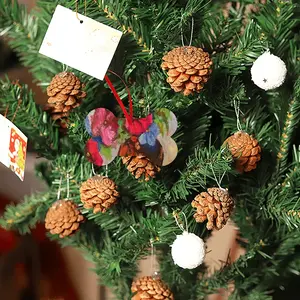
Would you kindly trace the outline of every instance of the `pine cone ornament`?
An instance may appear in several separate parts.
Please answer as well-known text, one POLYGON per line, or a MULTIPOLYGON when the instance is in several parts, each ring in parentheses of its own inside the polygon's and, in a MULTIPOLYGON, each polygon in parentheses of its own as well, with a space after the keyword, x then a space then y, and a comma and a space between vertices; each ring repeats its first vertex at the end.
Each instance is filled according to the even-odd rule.
POLYGON ((103 213, 107 211, 113 204, 115 204, 119 196, 115 182, 107 177, 101 176, 95 176, 90 178, 82 184, 80 190, 81 200, 85 208, 89 209, 92 208, 94 213, 102 212, 103 213))
POLYGON ((201 223, 207 220, 208 221, 206 226, 208 230, 212 230, 213 228, 220 229, 224 226, 229 218, 234 206, 234 202, 232 198, 227 191, 219 188, 208 188, 207 192, 203 192, 196 196, 192 202, 192 206, 198 210, 194 215, 195 221, 201 223))
POLYGON ((76 232, 78 230, 80 223, 84 222, 84 217, 78 209, 76 204, 70 200, 59 200, 54 203, 49 209, 46 215, 45 224, 46 229, 50 231, 51 234, 59 234, 59 237, 62 238, 69 236, 76 232))
POLYGON ((212 67, 212 62, 208 53, 199 48, 191 46, 185 46, 176 48, 167 53, 163 58, 162 69, 167 71, 168 77, 167 81, 175 92, 182 92, 186 96, 191 94, 194 92, 199 92, 203 89, 204 85, 208 80, 209 76, 212 72, 211 65, 212 67))
POLYGON ((71 109, 78 107, 81 103, 82 99, 86 97, 86 93, 81 90, 84 86, 80 81, 73 73, 67 72, 62 72, 54 76, 50 84, 47 88, 47 95, 49 96, 48 103, 45 109, 49 111, 51 115, 53 120, 66 119, 69 114, 71 109))
POLYGON ((127 167, 128 171, 132 173, 133 176, 137 179, 142 178, 140 177, 144 176, 145 181, 149 181, 151 177, 152 178, 155 178, 156 173, 160 171, 160 168, 152 163, 146 156, 139 155, 141 156, 130 156, 122 157, 123 164, 127 167))
POLYGON ((231 136, 226 139, 223 146, 227 146, 235 160, 236 166, 237 171, 241 172, 248 172, 256 168, 257 164, 261 158, 261 148, 259 145, 257 140, 245 132, 241 131, 235 133, 231 136))
POLYGON ((149 276, 145 276, 134 281, 131 288, 132 293, 137 293, 133 296, 132 300, 140 300, 144 299, 153 300, 159 299, 164 300, 174 300, 174 297, 172 293, 167 286, 162 280, 158 278, 154 278, 149 276))

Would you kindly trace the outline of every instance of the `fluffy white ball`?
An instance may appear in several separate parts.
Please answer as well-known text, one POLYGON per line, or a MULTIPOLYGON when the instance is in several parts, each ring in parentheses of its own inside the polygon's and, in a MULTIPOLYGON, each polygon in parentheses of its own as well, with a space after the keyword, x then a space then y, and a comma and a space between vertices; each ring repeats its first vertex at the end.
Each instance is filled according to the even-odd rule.
POLYGON ((205 255, 205 244, 203 240, 193 233, 183 232, 183 234, 178 236, 171 247, 172 247, 171 253, 175 264, 176 264, 182 268, 187 269, 193 269, 199 266, 203 262, 205 255))
POLYGON ((274 55, 267 51, 257 58, 253 64, 251 70, 252 79, 255 84, 259 87, 265 90, 269 90, 274 89, 282 85, 285 79, 287 71, 285 63, 278 57, 274 55))

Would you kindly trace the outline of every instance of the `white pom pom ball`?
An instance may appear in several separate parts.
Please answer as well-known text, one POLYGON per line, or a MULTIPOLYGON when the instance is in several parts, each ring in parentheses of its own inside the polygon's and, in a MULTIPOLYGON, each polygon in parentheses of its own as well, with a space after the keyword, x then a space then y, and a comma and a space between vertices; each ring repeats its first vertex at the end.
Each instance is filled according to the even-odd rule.
POLYGON ((278 57, 273 55, 268 51, 257 58, 253 64, 251 69, 252 81, 259 87, 265 90, 269 90, 274 89, 282 85, 285 79, 287 71, 285 63, 278 57))
POLYGON ((171 253, 175 264, 185 269, 193 269, 197 267, 202 264, 205 256, 205 244, 203 240, 193 233, 183 232, 183 234, 178 236, 171 247, 172 247, 171 253))

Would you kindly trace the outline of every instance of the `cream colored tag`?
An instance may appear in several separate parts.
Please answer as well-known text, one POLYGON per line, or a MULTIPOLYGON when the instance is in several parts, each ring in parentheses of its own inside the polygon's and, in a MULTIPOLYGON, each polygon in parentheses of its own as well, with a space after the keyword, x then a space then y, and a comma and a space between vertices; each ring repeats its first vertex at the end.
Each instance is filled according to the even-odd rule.
POLYGON ((59 5, 56 8, 40 49, 40 53, 78 70, 98 79, 103 80, 115 52, 122 35, 122 32, 91 19, 80 14, 76 18, 76 12, 59 5))
POLYGON ((26 157, 27 147, 27 137, 9 120, 4 117, 5 116, 0 115, 0 162, 10 169, 23 181, 24 177, 26 157))

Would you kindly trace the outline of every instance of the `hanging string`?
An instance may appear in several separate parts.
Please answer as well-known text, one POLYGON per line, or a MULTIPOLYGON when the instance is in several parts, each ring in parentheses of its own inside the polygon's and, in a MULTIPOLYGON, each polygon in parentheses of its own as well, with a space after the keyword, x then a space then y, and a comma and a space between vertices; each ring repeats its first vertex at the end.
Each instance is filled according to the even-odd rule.
POLYGON ((67 175, 67 200, 69 200, 70 196, 70 181, 69 172, 67 175))
POLYGON ((151 274, 154 274, 154 250, 153 239, 150 240, 151 248, 151 274))
MULTIPOLYGON (((147 95, 145 98, 146 105, 145 110, 146 110, 145 114, 148 115, 150 114, 150 106, 147 95)), ((152 82, 150 73, 148 71, 147 75, 147 79, 149 84, 153 83, 152 82)))
POLYGON ((81 162, 80 167, 80 178, 82 182, 83 179, 83 166, 81 162))
POLYGON ((79 0, 76 0, 76 9, 75 14, 76 12, 76 18, 81 22, 79 23, 83 23, 83 20, 80 19, 78 15, 78 4, 79 0))
POLYGON ((234 106, 237 122, 237 127, 238 131, 242 131, 242 129, 240 121, 240 101, 237 102, 235 98, 234 101, 234 106))
POLYGON ((216 183, 220 189, 222 189, 220 183, 217 178, 213 168, 212 163, 210 163, 210 165, 214 178, 216 183))
POLYGON ((6 119, 7 117, 9 107, 9 105, 7 105, 4 116, 6 119))
POLYGON ((14 121, 19 108, 22 101, 20 98, 18 101, 18 104, 13 116, 11 120, 12 124, 14 121))
POLYGON ((181 220, 180 219, 179 214, 175 211, 174 210, 173 215, 174 216, 177 226, 184 232, 188 232, 188 223, 187 218, 184 212, 182 210, 181 212, 184 217, 185 225, 185 229, 184 227, 181 220))
POLYGON ((67 72, 69 67, 68 65, 63 64, 63 72, 67 72))
MULTIPOLYGON (((83 22, 84 21, 80 19, 78 15, 78 12, 79 0, 76 0, 76 18, 80 21, 81 25, 83 22)), ((87 1, 85 0, 84 3, 84 14, 86 17, 87 7, 87 1)))
POLYGON ((96 176, 97 175, 94 168, 94 164, 92 164, 92 175, 96 176))
MULTIPOLYGON (((192 16, 191 27, 191 32, 189 46, 191 46, 193 38, 194 30, 194 19, 192 16)), ((181 38, 182 46, 185 47, 184 39, 183 30, 183 16, 182 14, 181 21, 181 38)))
MULTIPOLYGON (((18 80, 14 81, 13 80, 12 84, 17 85, 20 89, 20 95, 19 97, 17 106, 13 116, 11 120, 12 124, 13 123, 16 117, 16 115, 20 106, 22 102, 22 87, 19 82, 18 80)), ((9 108, 9 104, 7 104, 7 106, 5 110, 4 116, 6 119, 8 114, 9 108)))
POLYGON ((219 188, 220 189, 224 191, 225 191, 225 189, 221 187, 222 181, 226 173, 226 171, 224 171, 219 181, 216 176, 216 175, 212 166, 212 164, 209 165, 211 165, 211 169, 214 176, 215 181, 219 188))
POLYGON ((180 27, 181 25, 181 41, 183 48, 185 46, 184 42, 183 29, 183 16, 182 14, 181 20, 180 24, 181 23, 180 27))
POLYGON ((129 113, 132 118, 133 116, 133 103, 131 95, 130 90, 127 85, 125 81, 124 82, 123 78, 113 71, 111 70, 109 70, 107 71, 114 75, 118 77, 122 82, 124 85, 128 95, 129 103, 129 113))
POLYGON ((58 190, 57 195, 57 200, 60 200, 61 191, 62 177, 62 175, 60 178, 58 190))
POLYGON ((224 177, 226 173, 226 171, 224 171, 221 177, 220 181, 220 185, 221 185, 224 177))
POLYGON ((188 233, 188 223, 186 215, 182 210, 182 214, 183 214, 186 226, 186 230, 188 233))
POLYGON ((120 106, 125 117, 128 122, 131 123, 133 119, 133 108, 132 99, 130 93, 128 94, 129 100, 130 113, 129 115, 121 99, 114 86, 107 75, 104 76, 106 77, 104 77, 114 96, 120 106))
POLYGON ((194 27, 194 19, 192 16, 191 34, 190 39, 189 46, 191 46, 193 37, 194 27))

